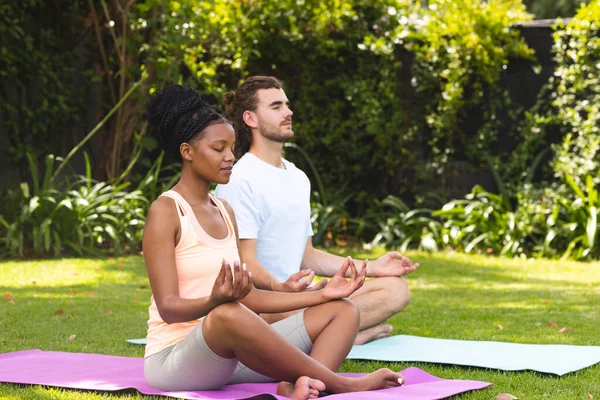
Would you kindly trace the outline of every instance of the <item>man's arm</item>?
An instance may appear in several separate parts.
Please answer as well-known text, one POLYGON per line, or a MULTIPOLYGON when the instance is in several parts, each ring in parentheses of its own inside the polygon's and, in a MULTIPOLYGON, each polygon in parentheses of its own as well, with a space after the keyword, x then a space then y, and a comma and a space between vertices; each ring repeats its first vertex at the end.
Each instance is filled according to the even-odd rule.
POLYGON ((312 244, 312 237, 309 236, 306 243, 304 254, 302 260, 302 269, 309 269, 315 272, 315 274, 322 276, 331 277, 335 275, 344 261, 344 258, 336 255, 331 254, 321 250, 315 249, 312 244))
POLYGON ((271 290, 275 290, 280 283, 258 260, 256 257, 256 239, 239 239, 239 250, 248 268, 252 273, 253 282, 256 287, 260 289, 271 290))
MULTIPOLYGON (((402 276, 407 275, 414 271, 419 265, 418 263, 414 264, 406 257, 398 252, 388 252, 374 261, 367 263, 367 276, 375 277, 388 276, 402 276)), ((336 274, 343 262, 344 258, 314 248, 312 244, 312 237, 308 236, 306 246, 302 261, 302 269, 310 269, 318 275, 323 276, 330 277, 336 274)))
MULTIPOLYGON (((314 278, 314 272, 308 269, 302 270, 294 274, 284 282, 278 281, 258 260, 256 256, 256 239, 241 239, 239 242, 239 250, 247 266, 252 273, 254 283, 257 288, 281 292, 297 292, 305 290, 311 283, 314 278)), ((326 282, 321 283, 310 288, 315 290, 323 288, 326 282)))

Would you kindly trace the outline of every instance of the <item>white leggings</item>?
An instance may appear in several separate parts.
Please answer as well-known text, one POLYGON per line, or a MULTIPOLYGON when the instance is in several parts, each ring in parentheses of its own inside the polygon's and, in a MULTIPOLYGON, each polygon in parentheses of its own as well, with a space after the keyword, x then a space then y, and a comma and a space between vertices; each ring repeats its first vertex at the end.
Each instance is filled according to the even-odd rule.
MULTIPOLYGON (((185 339, 178 343, 148 357, 144 361, 144 374, 149 387, 166 391, 188 391, 217 390, 228 384, 240 383, 261 382, 271 382, 275 380, 251 370, 236 359, 229 359, 221 357, 213 352, 208 346, 203 336, 202 329, 202 320, 190 333, 185 339)), ((308 355, 312 348, 312 343, 304 325, 304 310, 287 318, 272 324, 271 327, 304 353, 308 355)))

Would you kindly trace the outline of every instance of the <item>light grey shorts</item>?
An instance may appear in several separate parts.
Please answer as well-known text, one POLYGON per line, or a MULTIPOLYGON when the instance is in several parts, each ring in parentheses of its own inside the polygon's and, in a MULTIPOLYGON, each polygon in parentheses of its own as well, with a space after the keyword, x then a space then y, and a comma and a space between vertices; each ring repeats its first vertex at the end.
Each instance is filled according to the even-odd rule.
MULTIPOLYGON (((149 387, 166 391, 187 391, 216 390, 228 384, 257 382, 274 382, 272 378, 262 375, 248 368, 236 359, 229 359, 218 356, 208 346, 203 336, 202 329, 202 320, 190 333, 185 339, 178 343, 144 359, 144 374, 149 387)), ((304 353, 308 355, 312 348, 312 343, 304 325, 304 310, 287 318, 272 324, 271 327, 304 353)))

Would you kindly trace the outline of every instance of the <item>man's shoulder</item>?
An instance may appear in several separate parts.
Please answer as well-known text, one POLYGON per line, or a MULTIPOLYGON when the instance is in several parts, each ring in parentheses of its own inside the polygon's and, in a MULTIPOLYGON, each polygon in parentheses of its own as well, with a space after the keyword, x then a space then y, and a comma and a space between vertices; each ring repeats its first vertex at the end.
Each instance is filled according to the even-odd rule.
POLYGON ((233 172, 228 183, 226 184, 218 184, 215 191, 215 197, 232 199, 238 197, 249 191, 251 192, 254 185, 255 187, 254 181, 259 174, 257 174, 256 167, 250 157, 242 156, 236 163, 233 168, 233 172))
POLYGON ((282 162, 283 162, 287 170, 294 172, 297 176, 302 178, 306 180, 308 180, 308 178, 306 174, 303 170, 299 168, 292 162, 286 159, 282 158, 282 162))
POLYGON ((233 167, 233 171, 232 178, 237 179, 248 181, 252 179, 257 176, 257 172, 259 172, 261 166, 256 161, 254 157, 247 153, 238 160, 233 167))

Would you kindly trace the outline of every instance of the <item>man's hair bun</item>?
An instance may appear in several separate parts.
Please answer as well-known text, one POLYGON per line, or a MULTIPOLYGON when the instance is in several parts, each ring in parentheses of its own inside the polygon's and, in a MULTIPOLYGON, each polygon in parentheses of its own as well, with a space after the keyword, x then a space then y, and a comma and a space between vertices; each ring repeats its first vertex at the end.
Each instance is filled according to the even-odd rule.
POLYGON ((222 99, 223 101, 223 105, 225 109, 225 111, 228 115, 232 112, 235 99, 235 91, 229 91, 224 94, 222 99))

